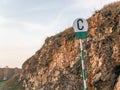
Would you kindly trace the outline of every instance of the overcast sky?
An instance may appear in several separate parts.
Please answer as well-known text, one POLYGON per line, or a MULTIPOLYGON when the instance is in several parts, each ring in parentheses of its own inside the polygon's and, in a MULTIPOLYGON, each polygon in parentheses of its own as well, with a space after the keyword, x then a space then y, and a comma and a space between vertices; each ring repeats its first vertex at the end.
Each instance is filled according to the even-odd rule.
POLYGON ((72 26, 74 19, 79 18, 77 17, 87 18, 91 16, 94 12, 96 10, 97 10, 101 9, 104 5, 115 1, 120 1, 118 0, 0 0, 0 67, 3 67, 7 65, 10 67, 21 67, 23 62, 30 57, 39 49, 40 49, 44 42, 45 38, 58 33, 62 31, 67 28, 72 26))

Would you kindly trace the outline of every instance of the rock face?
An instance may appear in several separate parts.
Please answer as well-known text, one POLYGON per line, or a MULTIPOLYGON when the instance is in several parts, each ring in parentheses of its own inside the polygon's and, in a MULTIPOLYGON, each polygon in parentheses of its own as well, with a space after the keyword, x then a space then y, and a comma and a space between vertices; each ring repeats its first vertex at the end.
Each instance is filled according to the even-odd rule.
MULTIPOLYGON (((23 85, 25 88, 25 90, 83 90, 82 72, 81 67, 81 62, 79 46, 79 40, 76 40, 74 35, 73 28, 70 28, 54 36, 50 37, 47 38, 43 47, 39 50, 30 58, 24 63, 22 69, 23 69, 22 74, 23 85)), ((103 9, 99 11, 96 11, 94 15, 88 19, 89 27, 89 34, 87 39, 83 40, 83 43, 85 55, 85 65, 87 73, 87 77, 88 89, 91 90, 119 90, 120 88, 120 84, 119 86, 120 80, 120 2, 116 2, 103 7, 103 9)))
POLYGON ((21 73, 21 69, 17 68, 10 68, 7 66, 4 68, 0 68, 0 81, 7 80, 11 78, 16 74, 21 73))

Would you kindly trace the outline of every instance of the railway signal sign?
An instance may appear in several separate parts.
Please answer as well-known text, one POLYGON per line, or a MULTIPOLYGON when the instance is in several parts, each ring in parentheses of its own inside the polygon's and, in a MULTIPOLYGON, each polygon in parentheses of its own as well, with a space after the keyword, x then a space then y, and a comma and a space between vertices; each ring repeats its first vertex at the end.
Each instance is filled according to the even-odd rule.
POLYGON ((74 20, 76 21, 73 22, 73 28, 75 32, 75 35, 77 39, 83 39, 87 37, 88 29, 88 24, 86 20, 82 18, 78 18, 74 20))
POLYGON ((82 44, 82 39, 87 38, 88 28, 88 24, 86 20, 82 18, 77 18, 73 23, 73 28, 75 32, 75 35, 77 39, 80 39, 80 43, 81 55, 81 59, 82 69, 82 73, 84 86, 84 90, 88 90, 87 83, 87 79, 85 70, 84 59, 84 52, 82 44))

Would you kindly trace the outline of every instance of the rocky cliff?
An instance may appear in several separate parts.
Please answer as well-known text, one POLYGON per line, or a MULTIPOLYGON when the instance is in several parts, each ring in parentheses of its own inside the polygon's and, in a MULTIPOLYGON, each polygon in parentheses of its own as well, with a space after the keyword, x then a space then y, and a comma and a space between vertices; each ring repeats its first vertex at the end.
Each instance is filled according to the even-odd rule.
POLYGON ((11 78, 16 74, 21 73, 21 69, 17 68, 18 67, 14 68, 10 68, 7 66, 4 68, 0 68, 0 81, 2 81, 7 80, 11 78))
MULTIPOLYGON (((54 36, 48 37, 45 41, 45 43, 41 49, 39 50, 23 64, 22 70, 23 76, 22 74, 23 86, 24 86, 26 90, 83 90, 82 72, 81 67, 81 62, 79 46, 79 40, 76 40, 74 35, 73 28, 71 27, 60 33, 54 36)), ((89 34, 87 39, 83 40, 83 43, 85 55, 85 65, 87 73, 87 77, 88 89, 91 90, 119 90, 120 88, 120 2, 117 2, 104 6, 102 10, 96 11, 94 15, 88 19, 87 18, 89 25, 89 34)))
POLYGON ((22 86, 22 81, 19 79, 21 75, 20 76, 21 72, 21 69, 17 68, 10 68, 7 66, 4 68, 0 68, 0 90, 24 90, 24 88, 22 86))

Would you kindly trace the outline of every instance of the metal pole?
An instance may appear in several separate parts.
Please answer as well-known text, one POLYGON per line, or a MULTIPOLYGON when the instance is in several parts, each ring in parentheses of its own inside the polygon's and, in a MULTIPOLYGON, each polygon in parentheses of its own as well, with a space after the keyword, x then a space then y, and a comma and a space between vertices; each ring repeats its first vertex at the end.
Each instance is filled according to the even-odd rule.
POLYGON ((81 54, 81 58, 82 70, 82 74, 84 85, 84 90, 88 90, 87 85, 87 81, 85 69, 84 60, 84 52, 82 44, 82 40, 80 38, 80 44, 81 54))

